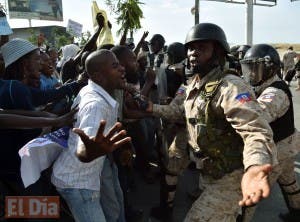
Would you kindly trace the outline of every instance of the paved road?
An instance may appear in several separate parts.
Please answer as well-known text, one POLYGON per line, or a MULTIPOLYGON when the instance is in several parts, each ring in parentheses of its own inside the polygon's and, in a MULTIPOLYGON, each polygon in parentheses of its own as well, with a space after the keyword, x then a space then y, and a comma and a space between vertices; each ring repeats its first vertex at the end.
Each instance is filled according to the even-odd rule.
MULTIPOLYGON (((150 185, 145 183, 141 178, 141 176, 137 174, 136 177, 137 182, 137 186, 136 191, 130 194, 130 198, 133 205, 138 207, 144 210, 144 215, 143 222, 156 222, 156 220, 152 218, 149 218, 149 211, 152 206, 158 205, 159 201, 159 185, 158 181, 154 184, 150 185)), ((180 179, 177 190, 175 201, 174 217, 176 222, 180 222, 183 221, 184 217, 192 203, 192 200, 188 197, 187 193, 192 190, 197 186, 197 173, 193 171, 186 170, 180 179)), ((271 196, 267 199, 261 202, 258 207, 254 216, 252 222, 282 222, 278 217, 279 212, 288 212, 284 202, 283 197, 280 191, 278 186, 276 185, 272 190, 271 196)), ((293 95, 296 127, 300 130, 300 91, 295 91, 296 82, 292 82, 292 86, 291 87, 293 95)), ((300 181, 300 155, 298 155, 296 159, 295 166, 295 171, 298 177, 298 181, 300 181)))

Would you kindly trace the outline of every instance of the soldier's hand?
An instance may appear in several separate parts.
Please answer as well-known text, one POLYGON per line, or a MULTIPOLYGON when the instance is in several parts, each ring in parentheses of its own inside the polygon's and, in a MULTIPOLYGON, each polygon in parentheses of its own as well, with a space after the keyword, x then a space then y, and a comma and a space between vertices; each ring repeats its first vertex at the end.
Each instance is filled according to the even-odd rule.
POLYGON ((268 180, 268 175, 271 171, 273 167, 269 164, 264 164, 266 165, 261 165, 257 166, 257 165, 249 167, 249 168, 244 174, 241 182, 241 186, 243 198, 242 199, 239 203, 240 206, 249 206, 253 205, 257 203, 263 198, 265 198, 269 196, 270 192, 270 186, 268 180))

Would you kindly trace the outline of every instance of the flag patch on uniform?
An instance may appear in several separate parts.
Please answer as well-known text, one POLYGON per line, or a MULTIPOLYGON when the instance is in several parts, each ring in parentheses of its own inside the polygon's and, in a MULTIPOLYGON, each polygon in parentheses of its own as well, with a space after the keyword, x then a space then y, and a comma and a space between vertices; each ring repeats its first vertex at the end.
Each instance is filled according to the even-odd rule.
POLYGON ((183 87, 181 87, 177 90, 176 95, 183 95, 185 92, 185 88, 183 87))
POLYGON ((275 96, 275 94, 273 93, 267 93, 269 94, 265 94, 260 97, 259 100, 266 102, 272 102, 272 101, 275 96))
POLYGON ((251 96, 249 92, 245 92, 247 93, 242 93, 237 95, 235 98, 236 99, 243 104, 244 103, 252 100, 251 96))

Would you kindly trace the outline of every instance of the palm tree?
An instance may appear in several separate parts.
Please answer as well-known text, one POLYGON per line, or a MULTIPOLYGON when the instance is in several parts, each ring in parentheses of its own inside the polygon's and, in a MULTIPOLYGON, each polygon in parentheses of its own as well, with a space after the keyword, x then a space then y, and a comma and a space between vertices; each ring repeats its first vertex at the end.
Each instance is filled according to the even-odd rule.
POLYGON ((137 0, 106 0, 106 3, 112 10, 117 16, 116 20, 117 24, 121 26, 119 30, 117 32, 118 35, 122 33, 127 33, 128 30, 132 39, 133 32, 141 28, 140 19, 143 18, 143 13, 140 7, 141 4, 145 4, 137 0))

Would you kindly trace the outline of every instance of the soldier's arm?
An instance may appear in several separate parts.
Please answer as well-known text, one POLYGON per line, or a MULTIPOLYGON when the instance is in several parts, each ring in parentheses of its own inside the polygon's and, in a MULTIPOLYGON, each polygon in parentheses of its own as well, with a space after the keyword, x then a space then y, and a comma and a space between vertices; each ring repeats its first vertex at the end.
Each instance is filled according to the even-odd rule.
POLYGON ((225 115, 227 120, 242 138, 244 142, 243 158, 244 168, 246 169, 253 165, 276 164, 277 162, 277 154, 276 147, 274 143, 272 130, 262 114, 262 110, 259 105, 252 90, 247 84, 237 77, 232 77, 220 87, 220 94, 216 96, 217 101, 225 115))
POLYGON ((244 142, 243 159, 245 172, 241 182, 242 198, 239 202, 239 206, 251 206, 259 202, 263 198, 269 197, 270 192, 270 187, 268 177, 269 174, 272 170, 272 165, 277 164, 277 152, 275 144, 273 140, 273 133, 268 123, 264 118, 262 114, 262 110, 255 98, 254 93, 249 86, 239 79, 233 79, 225 81, 225 85, 221 86, 220 93, 216 95, 217 101, 217 107, 219 104, 222 108, 227 120, 242 138, 244 142))
POLYGON ((166 105, 163 105, 153 104, 153 106, 152 110, 149 111, 152 112, 152 115, 158 117, 172 121, 183 121, 184 119, 184 109, 183 104, 185 97, 185 95, 179 94, 177 94, 170 104, 166 105))

